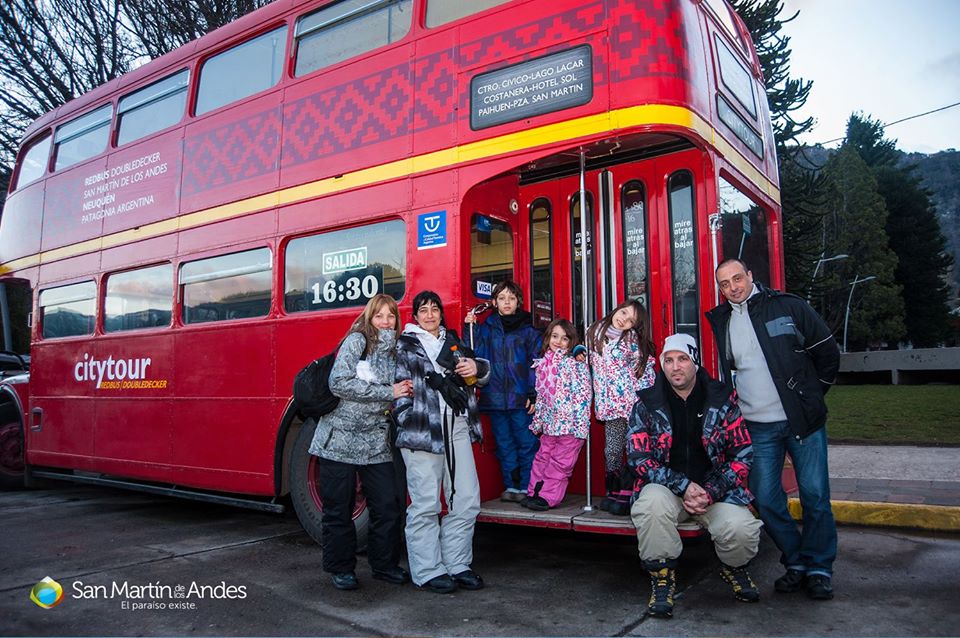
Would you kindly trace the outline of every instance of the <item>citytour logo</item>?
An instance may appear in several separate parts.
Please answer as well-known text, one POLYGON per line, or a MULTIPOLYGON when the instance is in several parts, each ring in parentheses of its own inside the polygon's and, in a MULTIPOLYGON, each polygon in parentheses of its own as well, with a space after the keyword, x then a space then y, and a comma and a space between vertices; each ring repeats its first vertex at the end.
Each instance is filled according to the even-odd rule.
POLYGON ((77 361, 73 369, 73 374, 76 381, 83 382, 92 382, 97 389, 104 390, 166 389, 168 383, 166 379, 151 378, 150 368, 153 360, 149 357, 121 358, 116 359, 111 355, 104 359, 97 359, 85 352, 82 360, 77 361))
POLYGON ((47 576, 39 582, 31 589, 30 596, 30 600, 40 607, 45 609, 49 609, 59 604, 63 598, 63 589, 59 583, 47 576))

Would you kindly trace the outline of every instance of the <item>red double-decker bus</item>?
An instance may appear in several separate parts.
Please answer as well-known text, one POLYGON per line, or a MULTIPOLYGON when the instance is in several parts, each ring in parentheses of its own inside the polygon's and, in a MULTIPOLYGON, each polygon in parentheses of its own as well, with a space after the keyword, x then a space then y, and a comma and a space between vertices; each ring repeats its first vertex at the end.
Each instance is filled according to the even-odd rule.
MULTIPOLYGON (((395 297, 406 320, 413 295, 425 287, 439 292, 453 318, 485 300, 496 281, 510 276, 524 288, 538 327, 559 316, 586 325, 628 297, 641 299, 651 313, 655 342, 678 330, 699 337, 707 361, 716 356, 701 314, 719 299, 711 275, 719 258, 741 255, 764 284, 784 285, 776 156, 759 66, 745 27, 723 0, 279 0, 44 115, 26 131, 0 224, 0 276, 4 289, 29 288, 32 300, 30 371, 0 384, 2 470, 7 478, 67 478, 276 511, 292 500, 306 529, 316 535, 320 525, 315 466, 305 449, 312 433, 291 404, 291 379, 306 362, 332 349, 368 298, 383 291, 395 297)), ((587 469, 603 462, 597 441, 578 467, 566 505, 544 514, 487 501, 481 519, 575 529, 629 533, 629 521, 584 508, 590 491, 602 492, 602 474, 587 469)), ((484 501, 499 495, 502 488, 490 438, 477 455, 484 501)), ((28 320, 6 312, 4 325, 28 320)))

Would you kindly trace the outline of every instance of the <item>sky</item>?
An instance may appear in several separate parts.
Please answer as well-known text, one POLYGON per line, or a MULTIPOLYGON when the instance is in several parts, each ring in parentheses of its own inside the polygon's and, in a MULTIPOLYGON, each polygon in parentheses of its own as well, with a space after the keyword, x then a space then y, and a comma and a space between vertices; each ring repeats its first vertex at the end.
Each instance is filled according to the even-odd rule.
MULTIPOLYGON (((813 116, 817 121, 815 129, 800 140, 806 143, 822 143, 842 137, 850 114, 859 110, 876 120, 886 123, 960 102, 960 0, 784 0, 783 18, 800 11, 798 18, 784 26, 783 32, 791 38, 790 77, 814 81, 810 97, 795 119, 813 116)), ((886 138, 898 140, 898 149, 908 152, 932 153, 951 148, 960 150, 960 109, 959 105, 950 109, 891 126, 886 130, 886 138)), ((833 148, 839 141, 824 145, 833 148)))

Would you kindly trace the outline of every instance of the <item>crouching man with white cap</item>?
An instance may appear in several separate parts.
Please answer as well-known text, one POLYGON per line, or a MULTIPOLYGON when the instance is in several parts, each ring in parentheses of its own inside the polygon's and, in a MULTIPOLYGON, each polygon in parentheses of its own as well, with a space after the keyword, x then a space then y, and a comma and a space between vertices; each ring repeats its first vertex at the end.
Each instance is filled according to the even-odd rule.
POLYGON ((721 577, 732 586, 735 599, 746 602, 758 602, 759 593, 747 570, 748 563, 757 554, 761 524, 748 508, 752 497, 746 486, 753 455, 750 436, 743 422, 735 393, 710 377, 699 365, 699 351, 696 341, 688 334, 674 334, 666 339, 660 358, 662 370, 651 388, 641 391, 630 418, 627 445, 628 462, 637 474, 630 515, 637 530, 640 557, 651 576, 651 593, 647 611, 651 616, 671 618, 676 584, 675 567, 683 545, 676 525, 689 519, 698 521, 710 534, 721 562, 721 577))

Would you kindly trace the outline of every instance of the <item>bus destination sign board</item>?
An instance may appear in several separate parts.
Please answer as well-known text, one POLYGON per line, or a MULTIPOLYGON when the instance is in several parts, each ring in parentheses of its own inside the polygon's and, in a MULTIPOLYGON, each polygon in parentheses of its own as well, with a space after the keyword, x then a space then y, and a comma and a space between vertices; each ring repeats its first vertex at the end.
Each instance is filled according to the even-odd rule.
POLYGON ((591 101, 593 93, 592 77, 592 51, 590 45, 582 45, 574 48, 540 57, 476 76, 471 81, 471 129, 476 130, 582 105, 591 101))

